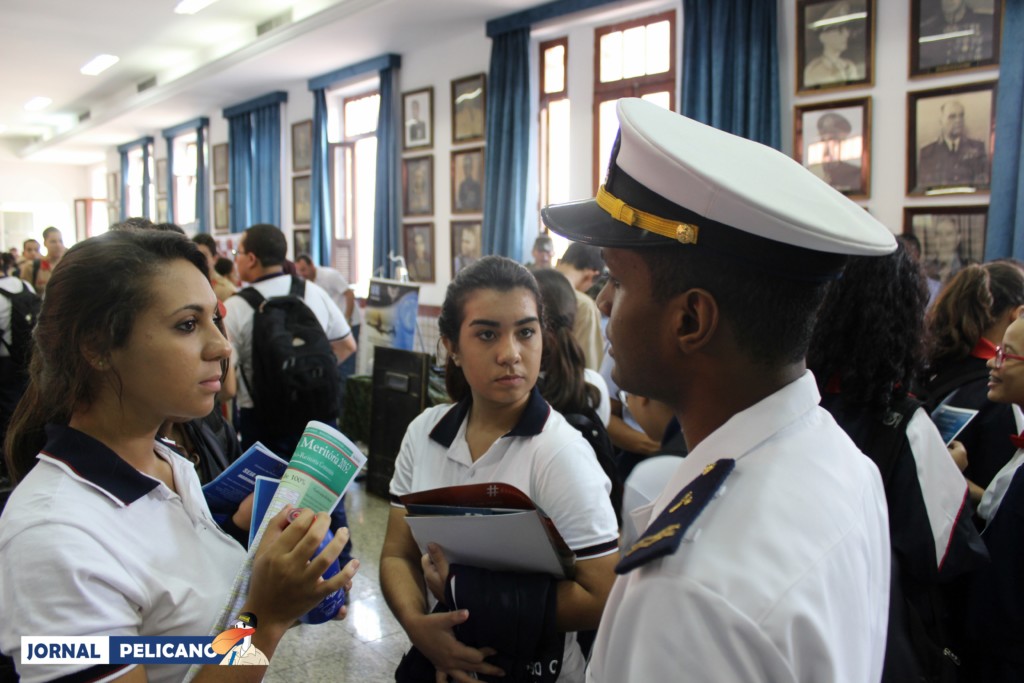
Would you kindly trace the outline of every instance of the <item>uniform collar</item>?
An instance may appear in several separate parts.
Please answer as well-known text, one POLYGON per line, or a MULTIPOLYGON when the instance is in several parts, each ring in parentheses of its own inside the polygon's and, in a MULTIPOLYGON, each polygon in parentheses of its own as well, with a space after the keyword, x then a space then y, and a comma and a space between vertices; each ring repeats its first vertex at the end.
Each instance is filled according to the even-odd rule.
POLYGON ((101 442, 86 434, 68 426, 49 424, 45 428, 47 440, 40 455, 65 466, 74 474, 127 506, 146 495, 159 485, 158 481, 141 473, 101 442))
MULTIPOLYGON (((535 385, 530 394, 526 405, 516 425, 505 436, 538 436, 542 431, 550 413, 551 408, 541 395, 539 390, 535 385)), ((450 448, 455 439, 461 425, 467 416, 472 400, 471 396, 467 396, 447 411, 430 433, 430 438, 446 448, 450 448)))

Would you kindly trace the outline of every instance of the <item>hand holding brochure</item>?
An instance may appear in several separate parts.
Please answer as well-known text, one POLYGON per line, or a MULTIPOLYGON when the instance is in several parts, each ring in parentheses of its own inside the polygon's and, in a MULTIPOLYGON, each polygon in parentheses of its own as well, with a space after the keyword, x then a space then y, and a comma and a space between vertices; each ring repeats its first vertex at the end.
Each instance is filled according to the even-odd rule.
POLYGON ((946 404, 940 404, 931 414, 931 419, 935 424, 947 446, 954 440, 979 411, 974 409, 956 407, 946 404))
POLYGON ((261 476, 276 479, 280 478, 288 467, 288 462, 269 450, 261 442, 256 442, 239 458, 212 481, 202 487, 203 493, 214 519, 220 524, 237 510, 241 502, 254 490, 256 479, 261 476))
POLYGON ((559 578, 573 577, 575 558, 550 519, 532 500, 516 487, 503 483, 484 483, 440 488, 406 495, 400 498, 407 511, 406 519, 421 551, 425 553, 428 542, 440 545, 449 561, 493 570, 546 573, 559 578))

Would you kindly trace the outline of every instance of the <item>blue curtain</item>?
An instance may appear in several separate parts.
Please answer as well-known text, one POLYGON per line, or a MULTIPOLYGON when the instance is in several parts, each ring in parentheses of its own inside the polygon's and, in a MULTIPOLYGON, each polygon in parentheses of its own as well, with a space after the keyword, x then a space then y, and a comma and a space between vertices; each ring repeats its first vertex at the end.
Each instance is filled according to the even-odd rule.
POLYGON ((206 138, 205 123, 196 128, 196 201, 195 211, 198 232, 205 233, 210 232, 207 211, 208 173, 205 150, 206 138))
POLYGON ((230 228, 231 232, 242 232, 254 223, 250 200, 252 193, 252 124, 250 114, 246 113, 229 118, 229 144, 230 228))
POLYGON ((127 177, 129 170, 128 151, 121 148, 120 153, 120 220, 123 221, 128 217, 127 213, 128 209, 127 192, 128 184, 127 177))
POLYGON ((317 264, 330 266, 332 223, 329 180, 328 137, 328 116, 325 87, 313 90, 314 102, 310 206, 310 256, 317 264))
POLYGON ((391 262, 388 257, 390 253, 401 253, 399 234, 401 219, 400 135, 402 129, 400 123, 401 108, 400 95, 397 87, 399 68, 394 65, 379 70, 380 105, 377 132, 377 153, 374 222, 373 274, 382 273, 387 277, 393 277, 391 262))
POLYGON ((520 261, 523 257, 523 241, 530 145, 530 79, 529 66, 530 28, 521 28, 493 36, 489 70, 486 110, 486 145, 484 183, 483 253, 501 255, 520 261))
POLYGON ((280 153, 281 140, 280 105, 276 103, 258 109, 253 112, 253 141, 252 210, 251 218, 253 223, 267 223, 277 226, 281 225, 280 191, 281 187, 280 168, 281 164, 280 153))
POLYGON ((1021 127, 1021 121, 1024 114, 1024 40, 1024 3, 1013 0, 1005 3, 1004 18, 996 111, 996 148, 994 153, 985 256, 986 260, 1007 257, 1024 259, 1024 138, 1021 127))
POLYGON ((777 34, 777 2, 762 0, 683 0, 683 51, 681 75, 682 114, 714 127, 779 149, 781 145, 777 34))

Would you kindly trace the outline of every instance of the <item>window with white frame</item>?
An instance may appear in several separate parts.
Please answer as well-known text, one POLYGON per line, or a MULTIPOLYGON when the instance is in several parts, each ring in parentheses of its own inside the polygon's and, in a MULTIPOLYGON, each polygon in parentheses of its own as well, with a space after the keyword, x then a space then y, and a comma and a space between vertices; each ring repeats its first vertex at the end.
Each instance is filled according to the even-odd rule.
POLYGON ((617 100, 626 97, 640 97, 671 110, 676 99, 675 29, 676 13, 672 10, 654 15, 601 27, 595 30, 595 54, 597 67, 594 76, 594 189, 601 183, 618 128, 615 106, 617 100))
POLYGON ((179 225, 185 225, 197 221, 196 210, 197 176, 198 163, 197 144, 197 137, 194 132, 176 136, 173 141, 174 151, 172 172, 174 180, 174 221, 179 225))
POLYGON ((380 97, 378 91, 360 93, 329 100, 329 138, 330 180, 331 186, 334 246, 332 265, 342 272, 352 284, 358 284, 357 291, 364 291, 372 275, 373 259, 377 132, 380 97), (338 104, 331 108, 332 101, 338 104))
MULTIPOLYGON (((551 204, 565 202, 571 200, 569 187, 570 167, 570 103, 567 84, 568 70, 568 37, 563 37, 540 43, 539 114, 538 130, 539 140, 539 178, 540 182, 539 203, 541 207, 551 204)), ((552 235, 556 259, 564 252, 569 241, 558 235, 552 235)))
POLYGON ((126 179, 126 194, 125 198, 127 217, 143 217, 143 196, 144 188, 143 183, 144 175, 143 162, 144 156, 142 146, 127 151, 128 169, 126 179))

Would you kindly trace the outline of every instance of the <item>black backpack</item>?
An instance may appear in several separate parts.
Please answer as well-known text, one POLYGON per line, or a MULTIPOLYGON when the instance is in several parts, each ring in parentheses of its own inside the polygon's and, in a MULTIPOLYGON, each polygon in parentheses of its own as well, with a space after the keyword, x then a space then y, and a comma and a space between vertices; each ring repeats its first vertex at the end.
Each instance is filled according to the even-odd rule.
POLYGON ((304 301, 305 281, 293 276, 289 294, 268 299, 252 286, 237 292, 254 310, 252 341, 252 377, 241 375, 254 402, 254 412, 263 430, 271 434, 299 434, 310 420, 320 420, 331 423, 336 419, 339 394, 339 380, 337 374, 337 361, 325 332, 316 316, 304 301))
POLYGON ((3 334, 0 341, 7 349, 10 356, 14 372, 21 377, 27 377, 32 345, 32 333, 37 322, 41 306, 41 297, 22 282, 22 290, 14 294, 0 287, 0 294, 8 299, 11 305, 10 329, 11 335, 11 341, 9 345, 5 339, 7 331, 6 322, 0 320, 0 330, 3 334))

